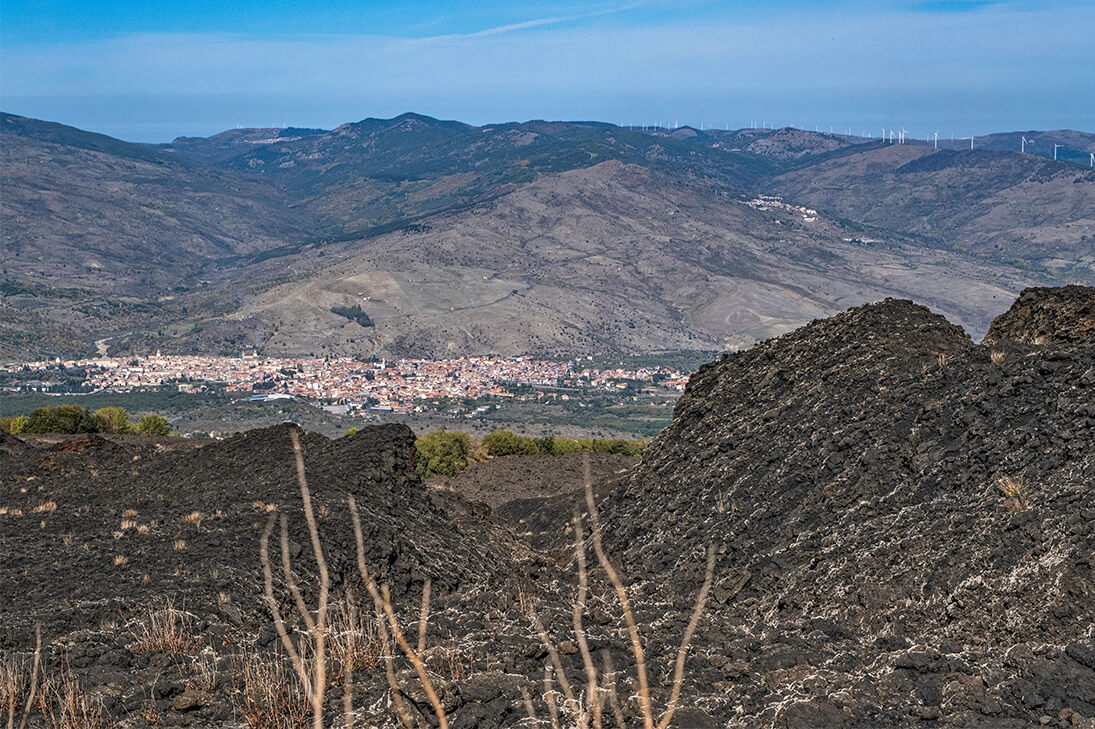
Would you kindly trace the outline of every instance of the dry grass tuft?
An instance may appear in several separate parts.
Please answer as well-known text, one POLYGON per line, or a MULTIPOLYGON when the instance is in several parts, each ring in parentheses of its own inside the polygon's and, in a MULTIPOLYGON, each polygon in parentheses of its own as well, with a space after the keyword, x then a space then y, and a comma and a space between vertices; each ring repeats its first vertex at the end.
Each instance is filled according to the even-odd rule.
POLYGON ((136 531, 140 534, 147 534, 150 530, 150 525, 145 524, 143 525, 136 525, 136 531))
POLYGON ((161 722, 161 716, 159 712, 154 699, 149 698, 143 706, 140 712, 141 717, 151 726, 158 726, 161 722))
POLYGON ((110 729, 116 725, 105 716, 101 700, 91 696, 69 670, 65 669, 56 677, 47 678, 43 683, 41 696, 36 705, 42 716, 45 729, 110 729))
POLYGON ((216 688, 218 674, 217 655, 211 648, 207 648, 197 656, 191 666, 191 674, 186 683, 187 687, 196 691, 211 692, 216 688))
POLYGON ((175 552, 185 552, 187 549, 187 544, 185 540, 181 539, 175 539, 172 546, 175 552))
POLYGON ((0 659, 0 714, 7 717, 8 727, 13 725, 14 717, 22 711, 29 691, 31 676, 31 669, 30 662, 23 656, 10 655, 0 659))
POLYGON ((186 515, 183 519, 184 524, 192 525, 200 529, 200 525, 206 516, 200 511, 193 511, 186 515))
POLYGON ((138 511, 134 509, 127 509, 122 512, 122 516, 125 518, 136 518, 138 515, 138 511))
POLYGON ((383 653, 382 646, 374 619, 362 613, 352 601, 348 601, 332 611, 330 625, 328 631, 328 643, 331 657, 335 665, 332 680, 340 683, 344 682, 348 671, 371 670, 378 665, 383 653))
POLYGON ((56 511, 57 507, 56 502, 51 500, 34 507, 34 513, 51 513, 56 511))
POLYGON ((1004 351, 998 350, 993 350, 990 355, 991 363, 997 365, 1002 364, 1005 360, 1006 356, 1004 351))
POLYGON ((1014 478, 1009 476, 1006 476, 1001 478, 997 486, 1005 498, 1005 503, 1010 513, 1016 513, 1024 511, 1030 508, 1024 490, 1024 484, 1021 477, 1014 478))
POLYGON ((120 529, 124 531, 128 529, 135 529, 137 526, 137 521, 130 519, 123 519, 120 524, 120 529))
POLYGON ((303 686, 297 681, 293 671, 281 657, 267 658, 255 653, 244 657, 238 674, 241 682, 234 692, 233 701, 239 714, 244 718, 248 729, 306 729, 310 724, 311 704, 304 692, 303 686))
POLYGON ((113 562, 114 566, 123 566, 128 563, 128 558, 124 555, 114 555, 113 562))
POLYGON ((133 654, 156 652, 178 655, 185 654, 195 649, 201 641, 194 635, 191 615, 174 607, 173 602, 169 599, 157 606, 150 607, 145 615, 138 619, 130 621, 128 626, 134 641, 126 647, 133 654))

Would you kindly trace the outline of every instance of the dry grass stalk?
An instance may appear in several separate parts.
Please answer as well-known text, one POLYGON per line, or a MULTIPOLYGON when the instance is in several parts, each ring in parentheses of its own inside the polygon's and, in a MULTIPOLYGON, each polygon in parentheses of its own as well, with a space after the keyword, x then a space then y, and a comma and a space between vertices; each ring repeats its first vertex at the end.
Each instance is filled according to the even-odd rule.
POLYGON ((11 656, 0 662, 0 710, 7 713, 6 729, 13 729, 15 725, 15 717, 21 707, 23 710, 18 729, 25 729, 38 689, 38 677, 41 664, 41 633, 40 626, 36 626, 36 646, 29 675, 25 659, 11 656))
POLYGON ((603 663, 603 675, 610 706, 618 729, 626 729, 626 724, 616 688, 617 681, 616 674, 610 651, 605 651, 602 653, 603 663))
POLYGON ((552 682, 552 668, 559 684, 569 714, 577 723, 579 729, 584 729, 588 725, 568 679, 562 667, 560 658, 554 642, 549 636, 539 616, 533 611, 531 619, 543 646, 548 652, 550 661, 547 665, 545 671, 545 700, 548 704, 549 711, 553 716, 558 712, 553 691, 549 690, 552 682))
POLYGON ((104 714, 101 700, 92 698, 69 670, 63 670, 59 676, 48 679, 43 682, 41 699, 37 702, 37 708, 42 716, 45 729, 109 729, 115 725, 104 714))
POLYGON ((122 519, 120 525, 120 530, 134 529, 138 526, 136 520, 130 519, 122 519))
POLYGON ((307 608, 292 572, 289 555, 287 520, 283 514, 281 521, 281 547, 284 578, 306 628, 313 655, 311 666, 306 665, 304 657, 305 647, 303 643, 298 648, 289 636, 273 593, 272 569, 269 557, 269 539, 275 519, 272 513, 260 544, 260 558, 264 569, 265 597, 274 619, 276 629, 311 706, 313 729, 323 729, 323 708, 326 685, 326 650, 328 599, 330 583, 308 485, 298 433, 295 428, 289 431, 296 463, 297 476, 314 556, 319 569, 320 591, 315 618, 307 608))
MULTIPOLYGON (((379 591, 365 561, 364 538, 356 503, 352 495, 347 498, 354 530, 359 572, 372 598, 377 611, 387 619, 387 626, 403 653, 411 663, 420 681, 438 721, 441 729, 447 729, 448 725, 447 715, 428 675, 424 662, 420 656, 410 645, 399 626, 395 615, 387 585, 381 585, 379 591)), ((423 588, 423 604, 420 613, 419 635, 423 637, 426 628, 421 619, 428 616, 429 590, 429 579, 423 588)), ((389 682, 394 695, 399 695, 400 691, 394 680, 394 673, 390 664, 386 666, 389 682)), ((404 707, 400 713, 405 725, 410 726, 404 707)))
POLYGON ((331 612, 328 641, 331 658, 339 667, 336 679, 344 682, 353 672, 364 669, 369 670, 378 665, 382 656, 381 643, 374 620, 365 617, 351 598, 331 612))
POLYGON ((160 724, 162 718, 159 712, 154 699, 150 697, 142 707, 140 714, 150 726, 156 726, 160 724))
MULTIPOLYGON (((665 711, 656 723, 651 701, 644 649, 624 583, 604 550, 601 538, 601 526, 593 492, 589 456, 583 458, 583 469, 586 503, 592 525, 592 541, 598 563, 605 572, 615 592, 623 614, 626 631, 636 663, 639 707, 645 729, 666 729, 670 724, 678 704, 688 649, 698 623, 703 613, 714 576, 715 552, 712 546, 708 547, 704 581, 696 600, 691 617, 678 648, 670 697, 665 711)), ((579 600, 575 607, 574 626, 582 653, 590 688, 590 702, 599 709, 599 692, 595 691, 596 678, 578 611, 584 608, 587 582, 584 548, 581 538, 580 520, 576 519, 576 555, 579 571, 579 600)), ((549 643, 541 626, 536 626, 551 655, 554 648, 549 643)), ((599 710, 593 714, 594 729, 600 729, 602 718, 599 710)), ((560 685, 566 689, 560 665, 556 664, 560 685)), ((623 717, 617 706, 613 708, 618 722, 623 717)), ((575 715, 580 723, 582 715, 575 715)))
POLYGON ((139 619, 131 621, 128 626, 134 641, 126 647, 134 654, 153 652, 159 652, 177 656, 188 653, 198 645, 199 641, 193 632, 192 620, 190 614, 175 608, 172 600, 167 599, 161 605, 149 607, 146 615, 139 619))
POLYGON ((243 684, 235 693, 233 699, 238 711, 242 714, 249 729, 303 729, 308 728, 312 705, 303 689, 308 684, 300 684, 286 666, 284 661, 276 658, 266 659, 256 653, 245 657, 239 674, 243 684))
POLYGON ((556 694, 553 688, 552 681, 552 669, 551 665, 545 665, 544 686, 544 690, 543 697, 548 708, 549 714, 553 729, 560 729, 560 715, 557 703, 556 694))
POLYGON ((51 513, 57 510, 57 506, 56 502, 51 500, 35 507, 33 511, 36 513, 51 513))
POLYGON ((191 666, 192 672, 187 681, 187 686, 195 691, 211 692, 216 688, 218 672, 216 653, 211 648, 207 649, 197 656, 191 666))

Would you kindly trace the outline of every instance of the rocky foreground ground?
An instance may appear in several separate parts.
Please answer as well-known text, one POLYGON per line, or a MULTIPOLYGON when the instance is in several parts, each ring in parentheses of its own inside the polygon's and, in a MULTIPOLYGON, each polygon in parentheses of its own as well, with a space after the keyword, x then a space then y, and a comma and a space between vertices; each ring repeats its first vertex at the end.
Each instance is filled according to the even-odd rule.
MULTIPOLYGON (((637 463, 592 463, 605 548, 624 577, 645 654, 655 719, 670 703, 674 661, 704 579, 707 548, 716 556, 709 597, 692 639, 673 727, 1095 727, 1095 290, 1027 290, 980 345, 943 319, 910 302, 890 300, 860 307, 707 365, 693 378, 668 427, 637 463)), ((8 666, 27 665, 40 626, 47 675, 73 674, 108 726, 259 726, 249 665, 279 666, 279 639, 263 595, 260 537, 273 523, 271 587, 292 630, 303 624, 282 573, 277 521, 284 514, 289 559, 307 605, 315 605, 319 585, 296 479, 291 426, 285 425, 198 447, 168 440, 78 438, 0 440, 0 646, 8 666), (182 638, 169 647, 145 640, 153 619, 167 617, 182 638)), ((643 726, 635 651, 623 626, 620 604, 592 552, 580 459, 480 464, 481 474, 427 487, 414 472, 413 433, 401 426, 385 426, 336 440, 304 434, 303 455, 338 615, 352 601, 363 656, 350 693, 358 726, 399 726, 399 698, 413 724, 437 724, 422 684, 403 657, 393 662, 395 692, 389 687, 371 603, 358 571, 347 496, 355 497, 364 531, 365 560, 378 582, 390 586, 397 621, 416 643, 421 594, 428 579, 432 598, 422 657, 452 727, 550 726, 543 671, 554 655, 584 708, 583 636, 599 669, 606 655, 613 661, 618 707, 605 697, 604 725, 643 726), (577 580, 571 516, 580 511, 591 569, 581 635, 573 628, 577 580), (542 620, 550 651, 533 625, 542 620), (540 721, 529 719, 525 693, 540 721)), ((340 727, 346 682, 339 660, 331 660, 326 725, 340 727)), ((293 675, 285 668, 269 681, 292 704, 293 675)), ((17 704, 1 689, 19 683, 0 670, 0 711, 17 704)), ((561 696, 563 726, 577 724, 561 696)), ((32 711, 31 726, 58 726, 32 711)))

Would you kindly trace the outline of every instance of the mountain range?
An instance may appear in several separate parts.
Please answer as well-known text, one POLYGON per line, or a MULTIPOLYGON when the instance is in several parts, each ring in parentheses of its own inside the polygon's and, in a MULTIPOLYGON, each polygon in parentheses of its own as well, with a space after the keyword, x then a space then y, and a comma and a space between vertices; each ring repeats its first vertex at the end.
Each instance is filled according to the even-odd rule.
POLYGON ((435 356, 486 353, 551 355, 740 348, 856 304, 891 296, 917 299, 979 337, 1002 306, 1026 286, 1095 281, 1095 171, 1082 164, 1095 149, 1095 135, 1074 131, 1009 133, 963 142, 899 143, 787 128, 775 130, 632 129, 596 122, 530 122, 475 126, 412 114, 345 124, 335 129, 240 129, 158 145, 135 144, 53 123, 3 113, 0 117, 0 356, 6 359, 95 353, 227 353, 250 347, 269 354, 435 356), (356 306, 369 316, 357 320, 332 311, 356 306))

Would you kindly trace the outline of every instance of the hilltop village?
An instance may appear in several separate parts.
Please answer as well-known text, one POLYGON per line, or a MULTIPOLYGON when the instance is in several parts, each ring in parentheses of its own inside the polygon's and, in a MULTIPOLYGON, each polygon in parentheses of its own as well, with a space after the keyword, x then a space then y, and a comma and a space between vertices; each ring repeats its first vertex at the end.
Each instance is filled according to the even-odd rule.
POLYGON ((492 397, 513 397, 516 387, 536 388, 538 397, 569 399, 568 391, 583 390, 621 391, 633 386, 683 392, 688 374, 662 367, 640 367, 633 369, 599 369, 583 365, 581 361, 552 361, 521 357, 486 356, 436 360, 412 359, 364 361, 348 358, 273 358, 245 355, 230 357, 156 355, 152 357, 106 358, 66 361, 45 361, 0 365, 5 392, 56 391, 58 387, 51 373, 81 371, 85 373, 77 388, 83 392, 127 392, 150 388, 176 387, 183 392, 199 392, 216 387, 257 400, 296 398, 323 405, 337 405, 347 412, 385 411, 410 414, 429 401, 445 398, 468 400, 492 397))

